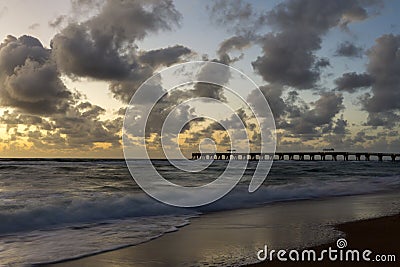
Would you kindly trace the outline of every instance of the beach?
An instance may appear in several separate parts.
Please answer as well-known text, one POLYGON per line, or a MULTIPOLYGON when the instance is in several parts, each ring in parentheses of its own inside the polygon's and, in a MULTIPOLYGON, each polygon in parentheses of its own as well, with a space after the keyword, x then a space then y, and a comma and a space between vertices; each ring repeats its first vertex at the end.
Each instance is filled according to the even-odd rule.
MULTIPOLYGON (((192 220, 190 225, 151 241, 138 245, 70 261, 47 265, 58 267, 85 266, 148 266, 152 267, 161 266, 241 266, 259 262, 255 254, 266 245, 272 249, 287 249, 315 247, 317 251, 329 246, 336 247, 335 243, 338 238, 346 238, 349 248, 371 249, 375 253, 398 255, 398 247, 395 239, 398 234, 400 192, 392 193, 354 196, 290 202, 281 202, 250 209, 244 209, 211 213, 192 220)), ((326 266, 326 262, 320 263, 284 263, 268 261, 264 263, 259 263, 253 266, 326 266)), ((352 263, 347 265, 342 262, 331 266, 365 266, 352 263)), ((382 266, 398 266, 391 264, 382 264, 382 266)))

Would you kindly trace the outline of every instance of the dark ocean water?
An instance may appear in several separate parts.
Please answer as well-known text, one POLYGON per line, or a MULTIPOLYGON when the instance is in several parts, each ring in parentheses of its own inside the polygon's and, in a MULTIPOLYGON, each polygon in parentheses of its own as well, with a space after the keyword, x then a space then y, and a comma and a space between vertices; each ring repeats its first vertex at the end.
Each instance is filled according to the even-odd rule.
MULTIPOLYGON (((252 194, 248 194, 248 184, 256 166, 256 162, 250 162, 240 183, 232 192, 222 199, 212 204, 194 209, 175 208, 156 201, 146 195, 133 181, 123 160, 1 160, 0 165, 0 265, 26 265, 63 260, 144 242, 161 236, 165 233, 177 230, 190 222, 190 218, 210 212, 253 207, 281 201, 291 201, 395 191, 400 190, 400 162, 332 162, 282 161, 275 162, 266 180, 259 190, 252 194)), ((205 171, 190 175, 179 171, 165 161, 154 161, 155 166, 174 183, 191 186, 197 186, 211 182, 221 174, 226 166, 226 161, 215 162, 205 171)), ((141 160, 132 163, 146 176, 146 169, 142 168, 141 160)))

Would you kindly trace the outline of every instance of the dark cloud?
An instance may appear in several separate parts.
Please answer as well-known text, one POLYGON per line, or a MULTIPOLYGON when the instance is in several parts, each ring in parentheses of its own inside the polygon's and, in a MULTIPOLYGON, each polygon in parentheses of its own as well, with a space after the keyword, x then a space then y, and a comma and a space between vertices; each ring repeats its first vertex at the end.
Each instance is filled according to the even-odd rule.
MULTIPOLYGON (((194 85, 194 89, 190 91, 193 97, 201 97, 215 99, 222 101, 225 101, 226 99, 223 93, 223 85, 227 84, 231 76, 229 67, 223 68, 215 64, 204 64, 195 78, 199 81, 212 81, 213 83, 198 82, 194 85)), ((223 62, 217 59, 210 61, 222 64, 229 64, 229 62, 223 62)))
MULTIPOLYGON (((331 92, 322 92, 318 100, 309 104, 305 102, 299 97, 299 93, 295 91, 288 92, 286 96, 283 97, 284 87, 276 84, 259 87, 261 91, 267 100, 274 116, 276 127, 279 130, 286 130, 288 134, 292 134, 303 139, 310 139, 318 137, 325 133, 330 132, 337 134, 344 132, 348 123, 342 118, 334 119, 344 108, 343 103, 343 95, 331 92)), ((252 93, 248 96, 247 101, 257 109, 257 105, 264 105, 265 102, 255 96, 258 94, 252 93)))
POLYGON ((321 39, 317 36, 309 35, 301 32, 295 31, 293 32, 285 32, 274 34, 268 34, 261 39, 261 43, 264 55, 258 57, 252 64, 254 69, 262 76, 264 80, 273 83, 291 86, 303 89, 309 89, 318 81, 320 73, 320 67, 316 65, 317 59, 311 52, 320 48, 321 39))
POLYGON ((16 108, 22 111, 37 114, 47 114, 63 112, 67 107, 71 98, 71 94, 64 85, 60 78, 60 74, 56 65, 51 60, 50 51, 44 47, 39 40, 33 37, 24 35, 17 39, 12 36, 8 36, 0 46, 0 102, 2 106, 16 108))
POLYGON ((374 79, 369 74, 365 73, 358 74, 354 72, 349 72, 351 73, 345 73, 334 81, 336 85, 338 90, 342 91, 346 91, 350 93, 355 93, 358 89, 362 88, 366 88, 372 86, 374 82, 374 79))
POLYGON ((345 127, 345 125, 340 125, 341 121, 335 121, 336 115, 344 108, 342 95, 329 92, 323 92, 318 100, 309 105, 300 99, 298 95, 295 91, 290 92, 285 100, 285 117, 277 124, 277 128, 286 130, 290 133, 305 140, 317 138, 328 132, 332 132, 335 127, 340 127, 335 130, 339 131, 341 127, 345 127))
POLYGON ((125 103, 128 103, 135 92, 141 84, 151 77, 156 69, 161 66, 169 66, 175 63, 181 62, 185 56, 189 56, 194 52, 186 47, 179 45, 174 45, 176 46, 147 51, 142 51, 137 58, 137 63, 135 67, 131 69, 129 75, 120 80, 114 80, 110 82, 109 88, 115 98, 120 100, 125 103))
POLYGON ((333 133, 336 134, 343 135, 347 133, 346 128, 348 125, 348 121, 343 119, 343 115, 342 114, 341 118, 337 119, 335 123, 335 125, 333 129, 333 133))
POLYGON ((362 47, 357 46, 354 44, 350 42, 346 41, 347 42, 340 43, 337 47, 335 54, 335 56, 352 57, 362 57, 364 50, 362 47))
POLYGON ((366 93, 361 99, 362 106, 369 114, 368 120, 367 124, 375 126, 391 126, 398 122, 400 107, 400 74, 400 35, 388 34, 390 35, 384 35, 378 38, 375 45, 367 51, 368 58, 369 60, 367 64, 367 72, 374 80, 371 93, 366 93))
MULTIPOLYGON (((282 97, 283 92, 284 88, 279 85, 274 84, 272 85, 268 85, 260 86, 259 88, 262 93, 267 100, 274 117, 277 125, 280 125, 280 121, 287 110, 287 106, 282 97)), ((249 94, 247 101, 256 108, 256 110, 265 105, 265 101, 259 98, 257 93, 254 91, 249 94)))
POLYGON ((0 121, 7 125, 6 129, 9 134, 8 142, 13 149, 13 143, 18 144, 23 138, 32 143, 35 149, 62 149, 85 148, 92 149, 97 142, 103 142, 110 143, 112 147, 119 147, 119 133, 122 126, 122 117, 111 120, 102 120, 101 116, 106 110, 81 99, 85 98, 81 94, 72 92, 67 89, 60 78, 61 74, 51 56, 52 51, 44 47, 38 39, 30 36, 22 36, 18 38, 9 35, 0 46, 0 102, 2 106, 12 108, 13 112, 5 111, 0 121), (27 127, 23 133, 18 131, 21 125, 27 127))
POLYGON ((108 120, 104 121, 100 120, 100 116, 106 111, 104 109, 96 105, 94 105, 88 102, 83 102, 72 108, 65 114, 54 116, 51 118, 58 133, 63 136, 65 135, 65 142, 68 147, 73 148, 78 148, 84 146, 91 147, 94 143, 101 142, 110 143, 115 146, 119 146, 119 133, 122 128, 122 121, 120 117, 113 120, 108 120))
POLYGON ((241 51, 242 50, 250 45, 250 41, 248 37, 242 36, 233 36, 225 40, 221 43, 217 52, 220 57, 225 54, 229 53, 230 51, 235 50, 241 51))
MULTIPOLYGON (((18 113, 11 113, 10 111, 6 110, 0 118, 1 123, 6 125, 6 131, 9 132, 11 128, 15 127, 19 125, 41 125, 45 122, 44 121, 40 116, 31 115, 18 113)), ((50 129, 52 127, 46 127, 46 129, 50 129)))
POLYGON ((321 94, 320 98, 312 104, 313 108, 309 109, 301 110, 300 114, 295 113, 288 116, 291 117, 290 121, 286 127, 290 131, 295 134, 312 134, 318 137, 321 133, 321 127, 327 126, 331 123, 333 118, 343 109, 343 97, 338 94, 327 92, 321 94))
POLYGON ((308 89, 314 87, 320 76, 321 68, 328 65, 326 59, 323 65, 314 52, 320 49, 322 41, 322 36, 326 34, 331 28, 338 26, 345 26, 351 22, 366 19, 368 16, 367 8, 378 4, 374 1, 341 0, 327 2, 315 0, 290 0, 279 4, 267 14, 267 23, 272 26, 275 31, 264 36, 260 41, 264 54, 256 59, 253 63, 253 67, 266 81, 279 84, 292 86, 301 89, 308 89))
POLYGON ((400 116, 398 113, 391 111, 382 111, 380 112, 370 112, 368 115, 368 119, 366 123, 363 125, 367 126, 371 126, 375 127, 382 126, 386 127, 391 128, 397 125, 400 120, 400 116))
POLYGON ((107 80, 114 79, 121 79, 129 76, 131 68, 126 57, 120 55, 117 49, 102 46, 97 44, 92 37, 88 34, 87 29, 76 24, 70 24, 68 27, 54 37, 51 45, 55 61, 61 70, 68 75, 74 75, 80 77, 88 77, 107 80))
POLYGON ((136 91, 140 86, 144 82, 153 75, 153 69, 149 66, 137 66, 137 68, 131 71, 128 77, 124 78, 126 79, 112 81, 110 82, 109 89, 112 93, 115 98, 125 103, 129 103, 130 100, 136 91))
POLYGON ((228 64, 235 61, 239 60, 243 57, 243 53, 238 57, 231 58, 231 56, 229 56, 229 52, 234 51, 232 50, 241 51, 245 48, 251 45, 251 38, 247 36, 234 36, 225 40, 221 43, 217 52, 218 56, 219 56, 220 60, 225 62, 228 64))
POLYGON ((142 52, 139 56, 139 61, 142 63, 147 64, 154 68, 161 66, 169 66, 175 63, 179 62, 181 57, 190 55, 192 52, 190 49, 181 45, 175 45, 175 46, 153 50, 142 52))
POLYGON ((316 125, 321 125, 328 124, 337 113, 345 107, 342 105, 343 101, 343 97, 341 94, 337 94, 330 92, 325 92, 321 94, 319 99, 311 104, 315 107, 305 113, 304 119, 311 122, 316 125))
POLYGON ((165 1, 161 2, 153 1, 115 1, 107 0, 100 10, 100 13, 81 23, 72 23, 55 36, 52 41, 53 54, 55 59, 61 70, 67 74, 82 77, 89 77, 99 79, 110 80, 114 79, 119 80, 127 77, 140 66, 136 63, 135 46, 135 41, 142 39, 150 33, 154 33, 163 30, 169 30, 178 25, 181 15, 175 8, 172 1, 165 1))
POLYGON ((268 82, 291 86, 303 89, 313 88, 320 77, 321 69, 329 65, 329 61, 325 59, 321 60, 314 53, 321 48, 322 38, 331 28, 336 27, 346 28, 349 23, 366 19, 373 10, 379 10, 381 1, 343 0, 326 2, 315 0, 292 0, 284 1, 268 12, 259 12, 253 9, 252 5, 240 0, 235 1, 217 0, 210 8, 212 19, 219 24, 234 29, 239 35, 247 34, 254 37, 254 33, 266 25, 272 26, 274 31, 257 39, 263 50, 263 55, 258 57, 253 63, 254 69, 268 82))
POLYGON ((253 9, 251 4, 241 0, 215 0, 207 8, 210 13, 210 20, 217 24, 221 25, 238 34, 252 34, 260 28, 265 22, 265 13, 259 13, 253 9))
POLYGON ((138 51, 136 42, 141 40, 149 34, 164 30, 169 30, 179 25, 181 14, 176 9, 172 1, 114 1, 110 0, 102 1, 84 0, 86 1, 74 1, 73 7, 95 8, 99 10, 97 14, 80 23, 71 23, 52 39, 52 54, 60 69, 67 75, 78 77, 86 77, 109 81, 109 88, 115 98, 127 103, 141 84, 147 79, 153 75, 155 69, 161 66, 167 66, 181 61, 182 57, 189 56, 192 52, 189 48, 179 45, 148 51, 138 51))

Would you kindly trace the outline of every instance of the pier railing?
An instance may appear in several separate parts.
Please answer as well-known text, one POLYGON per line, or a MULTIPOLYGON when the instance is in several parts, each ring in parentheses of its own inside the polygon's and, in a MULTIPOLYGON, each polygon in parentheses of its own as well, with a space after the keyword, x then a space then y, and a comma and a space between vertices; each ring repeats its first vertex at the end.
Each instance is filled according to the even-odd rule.
POLYGON ((396 161, 398 157, 400 160, 400 153, 387 153, 365 152, 344 152, 326 151, 321 152, 287 152, 265 153, 246 153, 234 152, 196 153, 192 153, 192 160, 203 159, 226 160, 234 159, 235 160, 249 160, 253 161, 258 160, 298 160, 302 161, 307 160, 323 160, 321 161, 330 160, 335 160, 333 161, 342 160, 346 161, 353 160, 359 161, 362 160, 368 161, 374 159, 379 161, 388 160, 396 161))

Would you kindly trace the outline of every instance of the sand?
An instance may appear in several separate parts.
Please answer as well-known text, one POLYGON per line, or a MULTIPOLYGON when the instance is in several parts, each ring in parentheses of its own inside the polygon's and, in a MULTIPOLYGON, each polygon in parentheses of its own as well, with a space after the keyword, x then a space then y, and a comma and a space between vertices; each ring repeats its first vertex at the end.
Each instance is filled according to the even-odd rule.
MULTIPOLYGON (((394 216, 388 216, 380 218, 358 221, 337 225, 336 228, 345 233, 345 238, 349 244, 348 249, 358 249, 363 252, 366 248, 374 252, 369 257, 373 261, 369 262, 362 261, 356 262, 347 261, 349 262, 333 262, 326 260, 322 262, 295 262, 282 262, 272 261, 251 265, 248 267, 277 266, 400 266, 400 248, 399 244, 400 230, 400 215, 396 215, 394 216), (378 255, 393 255, 397 258, 395 262, 376 262, 373 256, 378 255)), ((319 252, 330 247, 337 249, 336 242, 323 245, 312 248, 319 252)))

